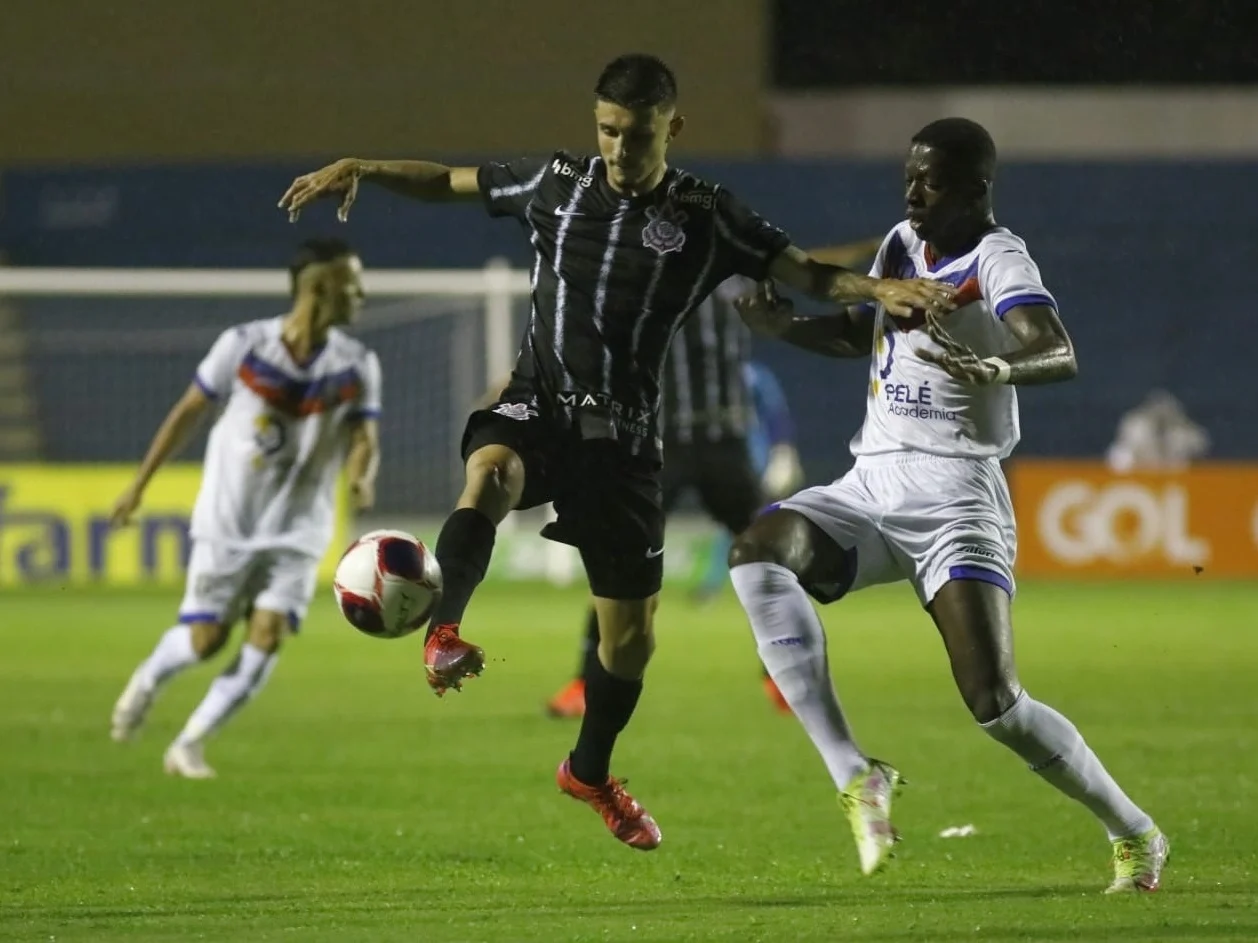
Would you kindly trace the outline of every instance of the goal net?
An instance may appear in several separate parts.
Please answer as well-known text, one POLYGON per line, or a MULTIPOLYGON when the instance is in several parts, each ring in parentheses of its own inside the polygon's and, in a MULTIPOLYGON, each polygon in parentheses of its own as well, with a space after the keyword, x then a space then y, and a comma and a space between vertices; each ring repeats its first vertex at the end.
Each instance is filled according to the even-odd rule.
MULTIPOLYGON (((39 444, 28 458, 41 463, 137 463, 167 410, 187 386, 200 359, 221 331, 232 324, 277 315, 288 309, 288 278, 284 271, 234 270, 0 269, 0 301, 7 313, 3 327, 10 348, 22 351, 26 389, 39 444)), ((382 461, 375 516, 397 522, 447 514, 463 483, 458 443, 468 410, 492 380, 510 370, 527 312, 528 274, 495 261, 482 270, 369 271, 364 275, 368 299, 360 322, 350 329, 378 353, 383 371, 382 461)), ((181 458, 200 459, 205 432, 181 458)))

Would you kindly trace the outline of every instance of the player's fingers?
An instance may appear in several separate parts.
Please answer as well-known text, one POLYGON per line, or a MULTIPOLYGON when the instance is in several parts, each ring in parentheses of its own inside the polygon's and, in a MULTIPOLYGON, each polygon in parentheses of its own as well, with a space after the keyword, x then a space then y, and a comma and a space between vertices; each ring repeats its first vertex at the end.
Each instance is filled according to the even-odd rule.
POLYGON ((338 219, 342 222, 346 222, 348 218, 349 212, 357 196, 358 184, 358 179, 355 175, 350 181, 346 189, 337 212, 338 219))
POLYGON ((303 185, 306 178, 303 176, 299 176, 292 181, 276 205, 280 208, 287 208, 303 185))

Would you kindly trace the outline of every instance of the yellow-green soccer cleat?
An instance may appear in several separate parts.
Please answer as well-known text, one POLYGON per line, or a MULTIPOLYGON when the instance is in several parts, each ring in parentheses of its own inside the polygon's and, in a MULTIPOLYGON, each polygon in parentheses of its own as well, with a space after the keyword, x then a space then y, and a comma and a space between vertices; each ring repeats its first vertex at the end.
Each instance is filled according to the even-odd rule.
POLYGON ((892 848, 899 839, 898 833, 890 823, 891 800, 898 792, 903 779, 898 770, 881 761, 871 759, 869 769, 854 778, 839 795, 839 801, 849 821, 857 846, 862 874, 869 875, 879 870, 892 855, 892 848))
POLYGON ((1114 882, 1105 890, 1106 894, 1152 892, 1159 888, 1161 873, 1170 858, 1170 843, 1160 829, 1154 828, 1139 836, 1113 841, 1114 882))

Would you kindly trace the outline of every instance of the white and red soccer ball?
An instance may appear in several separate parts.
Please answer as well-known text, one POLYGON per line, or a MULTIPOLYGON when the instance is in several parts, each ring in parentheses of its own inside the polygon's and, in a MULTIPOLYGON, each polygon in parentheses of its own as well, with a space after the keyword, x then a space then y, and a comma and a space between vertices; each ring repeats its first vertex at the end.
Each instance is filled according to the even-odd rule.
POLYGON ((409 634, 427 623, 442 594, 442 574, 436 558, 423 543, 410 534, 394 530, 377 530, 363 535, 346 550, 337 565, 334 578, 334 593, 341 612, 349 623, 367 635, 379 638, 398 638, 409 634))

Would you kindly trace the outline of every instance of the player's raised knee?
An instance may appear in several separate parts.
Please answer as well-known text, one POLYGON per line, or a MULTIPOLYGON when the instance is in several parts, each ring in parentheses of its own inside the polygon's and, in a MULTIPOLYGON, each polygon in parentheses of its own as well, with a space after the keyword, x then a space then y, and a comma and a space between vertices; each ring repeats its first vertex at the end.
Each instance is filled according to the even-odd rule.
POLYGON ((506 446, 494 444, 482 447, 469 456, 466 465, 466 486, 459 506, 476 506, 491 505, 500 507, 502 517, 517 503, 523 491, 525 471, 523 462, 518 453, 506 446))
POLYGON ((734 539, 728 555, 728 564, 730 568, 753 563, 771 563, 794 569, 799 563, 797 549, 804 537, 801 525, 807 524, 803 518, 791 511, 775 510, 757 519, 753 524, 734 539))

